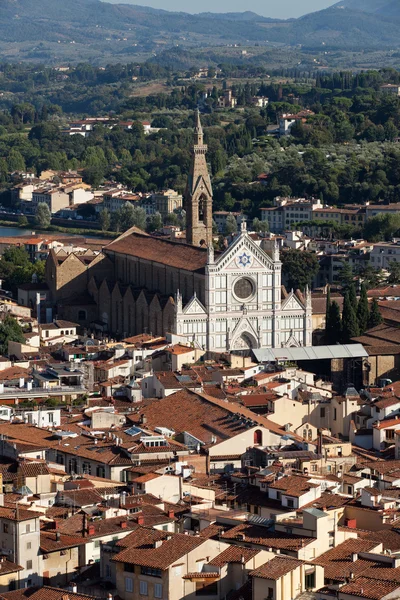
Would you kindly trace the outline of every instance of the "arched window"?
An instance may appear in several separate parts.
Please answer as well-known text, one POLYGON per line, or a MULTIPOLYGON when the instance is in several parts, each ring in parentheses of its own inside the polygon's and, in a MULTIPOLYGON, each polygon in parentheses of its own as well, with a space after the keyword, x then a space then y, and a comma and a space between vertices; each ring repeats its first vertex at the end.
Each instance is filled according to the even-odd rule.
POLYGON ((255 430, 254 435, 254 445, 258 445, 261 446, 262 444, 262 431, 258 429, 259 430, 255 430))
POLYGON ((203 196, 201 196, 199 200, 199 205, 198 218, 199 222, 204 222, 205 208, 205 197, 203 196))

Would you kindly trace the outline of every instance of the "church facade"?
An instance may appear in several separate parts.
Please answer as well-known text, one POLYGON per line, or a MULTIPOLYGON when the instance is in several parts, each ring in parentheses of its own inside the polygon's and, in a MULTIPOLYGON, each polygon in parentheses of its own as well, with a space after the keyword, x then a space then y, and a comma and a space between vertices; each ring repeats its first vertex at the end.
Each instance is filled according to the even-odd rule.
POLYGON ((241 230, 229 247, 222 253, 213 250, 212 217, 212 189, 206 161, 207 147, 204 143, 200 118, 197 113, 192 160, 185 197, 187 220, 187 244, 179 243, 148 235, 136 229, 129 230, 105 247, 97 257, 77 256, 60 257, 51 252, 46 267, 47 280, 58 316, 76 321, 89 328, 96 328, 112 336, 125 337, 146 332, 156 335, 175 333, 198 347, 221 352, 263 347, 312 346, 312 313, 310 292, 286 291, 281 282, 281 265, 278 247, 273 241, 265 239, 255 241, 243 224, 241 230))

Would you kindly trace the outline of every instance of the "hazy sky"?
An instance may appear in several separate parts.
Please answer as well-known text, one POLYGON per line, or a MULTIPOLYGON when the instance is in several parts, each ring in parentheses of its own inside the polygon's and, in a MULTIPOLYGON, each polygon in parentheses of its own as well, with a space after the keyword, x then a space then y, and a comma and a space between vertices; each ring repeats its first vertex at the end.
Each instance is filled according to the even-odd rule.
POLYGON ((181 11, 195 13, 207 11, 218 12, 241 12, 247 10, 251 10, 259 14, 267 17, 282 18, 297 17, 310 12, 320 10, 334 4, 336 0, 278 0, 248 0, 245 2, 242 0, 203 0, 199 2, 194 0, 106 0, 115 3, 129 3, 174 11, 181 11))

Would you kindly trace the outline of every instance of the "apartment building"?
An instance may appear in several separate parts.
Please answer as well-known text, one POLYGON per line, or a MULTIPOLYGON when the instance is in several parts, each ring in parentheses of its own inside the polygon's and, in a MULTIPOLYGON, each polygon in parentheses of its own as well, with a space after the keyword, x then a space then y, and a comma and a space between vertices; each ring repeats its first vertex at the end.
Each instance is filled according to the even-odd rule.
POLYGON ((171 189, 167 189, 169 190, 162 191, 152 195, 151 197, 155 214, 156 213, 159 212, 163 219, 173 212, 182 208, 183 204, 183 198, 181 194, 171 189))
POLYGON ((52 186, 44 186, 35 189, 32 194, 32 212, 36 212, 38 205, 43 203, 47 205, 51 214, 54 214, 60 210, 69 206, 70 204, 70 199, 69 195, 63 188, 52 186))
POLYGON ((26 587, 40 584, 41 580, 39 560, 40 536, 40 517, 42 513, 22 508, 15 504, 15 507, 4 506, 0 506, 0 530, 2 550, 9 560, 23 568, 18 573, 18 587, 26 587))
POLYGON ((270 208, 261 208, 261 220, 269 222, 269 228, 272 233, 281 233, 287 229, 290 229, 296 223, 307 221, 311 221, 313 213, 317 208, 322 208, 322 202, 318 199, 314 199, 308 200, 304 198, 285 198, 277 197, 274 201, 274 206, 270 208))

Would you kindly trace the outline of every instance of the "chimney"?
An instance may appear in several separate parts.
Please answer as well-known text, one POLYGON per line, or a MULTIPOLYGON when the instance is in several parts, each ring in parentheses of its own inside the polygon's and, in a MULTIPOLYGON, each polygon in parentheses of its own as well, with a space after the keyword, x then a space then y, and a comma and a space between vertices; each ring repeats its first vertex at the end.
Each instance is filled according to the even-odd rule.
POLYGON ((169 509, 168 512, 168 518, 170 519, 174 519, 175 514, 174 511, 175 510, 169 509))
POLYGON ((70 589, 72 593, 77 593, 77 584, 73 582, 72 584, 71 582, 70 589))
POLYGON ((89 523, 87 530, 88 535, 90 536, 95 534, 95 529, 94 525, 90 524, 89 523))
POLYGON ((160 548, 162 546, 163 542, 163 540, 156 540, 154 544, 154 548, 160 548))
POLYGON ((351 556, 351 558, 352 562, 356 562, 358 559, 358 554, 354 552, 353 552, 351 556))
POLYGON ((56 541, 60 541, 60 532, 58 531, 56 531, 56 541))
POLYGON ((121 524, 121 529, 127 529, 127 521, 122 521, 121 524))
POLYGON ((137 524, 140 525, 144 525, 144 516, 143 514, 139 514, 137 520, 137 524))

